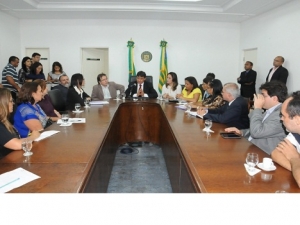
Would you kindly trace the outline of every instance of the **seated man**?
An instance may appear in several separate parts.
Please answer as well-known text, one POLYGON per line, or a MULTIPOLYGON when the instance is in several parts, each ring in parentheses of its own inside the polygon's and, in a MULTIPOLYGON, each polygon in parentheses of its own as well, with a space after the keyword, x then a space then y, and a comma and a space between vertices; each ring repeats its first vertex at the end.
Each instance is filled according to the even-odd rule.
POLYGON ((158 96, 158 95, 156 91, 153 87, 152 83, 146 81, 146 73, 142 71, 140 71, 137 73, 137 77, 135 82, 131 82, 128 86, 127 90, 125 91, 126 97, 142 97, 157 98, 158 96))
POLYGON ((63 96, 65 103, 67 100, 67 96, 69 88, 69 79, 67 75, 61 75, 59 78, 59 85, 57 85, 51 89, 54 89, 52 90, 56 89, 60 90, 63 96))
POLYGON ((202 100, 204 100, 210 96, 210 95, 207 91, 207 90, 209 87, 209 81, 210 83, 213 79, 211 77, 207 77, 203 79, 203 81, 202 85, 201 85, 198 87, 202 86, 203 91, 204 91, 202 95, 202 97, 203 95, 202 100))
POLYGON ((235 127, 239 129, 245 129, 249 128, 248 107, 247 103, 243 97, 240 97, 240 93, 238 85, 234 83, 228 83, 223 86, 222 94, 223 100, 228 102, 219 108, 215 109, 208 109, 201 107, 197 110, 198 115, 204 119, 211 119, 212 121, 225 124, 230 127, 235 127))
POLYGON ((228 132, 234 132, 245 137, 251 142, 270 155, 280 141, 282 141, 286 135, 279 116, 281 108, 282 102, 286 99, 287 93, 287 88, 285 84, 281 82, 275 81, 271 81, 261 85, 260 89, 262 94, 254 94, 254 110, 249 114, 250 122, 250 129, 240 130, 234 127, 226 128, 225 131, 228 132), (262 109, 266 109, 266 110, 262 115, 262 109))
POLYGON ((300 91, 298 91, 293 93, 291 97, 287 98, 282 105, 281 112, 281 119, 286 129, 290 132, 284 140, 280 142, 274 150, 271 155, 273 160, 285 168, 291 171, 292 169, 295 179, 295 172, 297 175, 297 183, 300 184, 299 167, 294 165, 298 163, 300 156, 300 97, 300 91), (297 167, 297 172, 293 170, 297 167))
POLYGON ((92 101, 107 99, 111 98, 115 99, 117 96, 117 90, 119 90, 121 95, 123 95, 125 88, 123 85, 115 83, 116 82, 108 82, 108 80, 106 74, 102 73, 98 75, 97 78, 98 85, 93 86, 92 95, 91 94, 92 101))

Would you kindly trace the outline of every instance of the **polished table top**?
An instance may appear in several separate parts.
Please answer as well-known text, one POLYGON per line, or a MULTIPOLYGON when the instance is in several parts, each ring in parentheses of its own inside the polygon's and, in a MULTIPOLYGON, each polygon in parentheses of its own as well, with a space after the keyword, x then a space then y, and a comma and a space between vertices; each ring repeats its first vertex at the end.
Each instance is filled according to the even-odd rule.
MULTIPOLYGON (((160 104, 164 112, 192 175, 193 179, 196 184, 198 191, 212 193, 273 193, 277 190, 284 190, 291 193, 300 191, 291 173, 275 163, 277 170, 269 172, 262 171, 254 176, 249 176, 244 167, 245 159, 248 152, 255 152, 259 154, 260 160, 268 155, 245 139, 223 139, 219 133, 224 130, 225 125, 216 123, 211 128, 214 132, 208 137, 202 130, 204 126, 204 120, 187 115, 183 110, 176 108, 176 104, 155 100, 147 100, 155 104, 160 104)), ((56 124, 51 125, 47 130, 57 130, 61 132, 39 142, 34 142, 32 150, 33 154, 30 158, 23 157, 23 151, 15 151, 0 160, 0 173, 7 172, 16 168, 21 167, 40 176, 41 178, 28 183, 19 188, 13 190, 10 192, 57 192, 62 193, 79 192, 91 168, 94 159, 104 139, 112 119, 119 105, 131 100, 122 101, 110 100, 109 105, 93 105, 80 114, 70 113, 70 117, 86 118, 86 124, 74 124, 68 127, 62 127, 56 124)))

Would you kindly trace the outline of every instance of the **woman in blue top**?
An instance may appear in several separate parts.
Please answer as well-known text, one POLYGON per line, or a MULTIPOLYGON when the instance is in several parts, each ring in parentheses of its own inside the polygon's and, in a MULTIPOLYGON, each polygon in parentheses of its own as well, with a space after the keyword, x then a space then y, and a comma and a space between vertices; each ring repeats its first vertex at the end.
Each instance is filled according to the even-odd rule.
POLYGON ((23 85, 19 94, 19 98, 18 100, 20 104, 17 108, 14 118, 14 126, 18 131, 22 138, 27 137, 33 131, 38 131, 42 130, 46 127, 48 118, 47 116, 38 104, 35 104, 41 100, 43 95, 41 87, 38 83, 34 82, 28 82, 23 85))
POLYGON ((45 80, 45 76, 43 72, 43 67, 41 63, 37 62, 35 62, 31 67, 30 74, 26 75, 25 76, 26 81, 33 81, 37 79, 40 79, 45 80))

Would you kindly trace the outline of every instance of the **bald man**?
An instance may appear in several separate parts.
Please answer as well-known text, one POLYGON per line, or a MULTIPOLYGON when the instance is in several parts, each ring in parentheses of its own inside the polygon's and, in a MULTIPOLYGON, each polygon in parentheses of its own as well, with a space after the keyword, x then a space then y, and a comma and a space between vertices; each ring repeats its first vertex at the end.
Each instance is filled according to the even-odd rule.
POLYGON ((267 77, 266 80, 268 82, 272 80, 277 80, 283 82, 285 84, 286 84, 288 75, 288 70, 281 65, 284 63, 284 58, 281 56, 276 56, 273 62, 273 68, 270 69, 267 77))

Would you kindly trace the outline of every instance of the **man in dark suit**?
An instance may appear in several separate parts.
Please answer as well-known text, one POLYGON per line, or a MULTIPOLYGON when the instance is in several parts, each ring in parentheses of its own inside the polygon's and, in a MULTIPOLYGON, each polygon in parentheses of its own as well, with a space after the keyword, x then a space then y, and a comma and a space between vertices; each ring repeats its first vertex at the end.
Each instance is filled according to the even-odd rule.
POLYGON ((281 65, 284 63, 284 58, 282 56, 278 56, 274 59, 273 64, 273 68, 270 69, 268 75, 266 79, 266 81, 277 80, 278 80, 286 84, 288 75, 288 70, 281 65))
POLYGON ((257 74, 256 71, 252 70, 253 64, 252 62, 248 61, 247 60, 244 66, 245 71, 241 73, 239 78, 237 78, 237 82, 242 85, 241 86, 240 90, 241 92, 241 96, 246 97, 244 98, 249 98, 253 101, 253 97, 256 92, 255 87, 257 74))
POLYGON ((245 129, 249 128, 248 106, 246 101, 245 101, 244 97, 240 97, 240 93, 238 85, 234 83, 228 83, 223 86, 222 95, 223 99, 228 102, 219 108, 215 109, 207 109, 203 107, 197 110, 198 115, 204 119, 210 119, 214 122, 223 123, 230 127, 234 126, 240 129, 245 129))
POLYGON ((69 88, 69 80, 68 76, 64 74, 59 77, 59 85, 57 85, 52 88, 53 90, 57 89, 61 91, 62 95, 63 98, 66 103, 67 99, 67 96, 69 88))
POLYGON ((157 92, 156 91, 153 87, 152 83, 146 81, 146 73, 142 71, 140 71, 137 73, 137 77, 135 82, 133 82, 129 83, 127 90, 125 91, 126 97, 142 97, 157 98, 158 96, 157 92))

